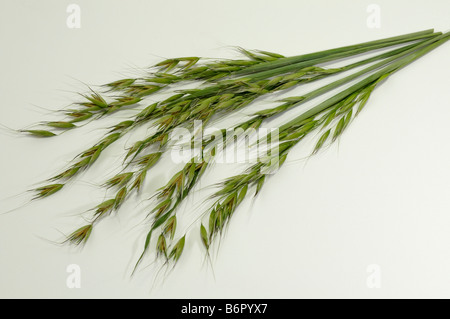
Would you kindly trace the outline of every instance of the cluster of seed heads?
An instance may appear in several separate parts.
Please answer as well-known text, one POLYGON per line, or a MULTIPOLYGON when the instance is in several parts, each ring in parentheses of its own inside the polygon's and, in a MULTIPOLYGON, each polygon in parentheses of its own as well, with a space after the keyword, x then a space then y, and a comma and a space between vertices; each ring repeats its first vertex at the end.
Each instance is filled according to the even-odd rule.
POLYGON ((314 110, 306 111, 292 121, 280 127, 278 144, 268 151, 266 156, 241 174, 228 178, 218 185, 219 189, 210 197, 213 203, 203 216, 199 229, 201 240, 208 250, 214 239, 221 235, 239 206, 252 190, 255 197, 260 192, 268 177, 268 172, 272 173, 282 166, 292 148, 314 131, 321 132, 311 153, 315 154, 326 145, 335 142, 364 107, 375 87, 383 80, 404 65, 399 63, 389 68, 389 64, 404 61, 409 64, 408 55, 442 38, 440 34, 428 30, 400 38, 382 41, 378 44, 369 43, 289 58, 272 52, 240 50, 246 58, 212 60, 189 57, 167 59, 158 63, 144 77, 122 79, 104 85, 102 94, 92 90, 87 94, 82 94, 83 101, 75 103, 73 108, 63 111, 67 120, 41 123, 45 129, 30 129, 21 131, 37 137, 55 137, 61 132, 77 128, 81 123, 96 120, 125 109, 139 106, 150 95, 165 90, 170 90, 175 84, 192 82, 199 85, 193 89, 173 91, 170 97, 142 108, 135 115, 108 128, 104 137, 92 146, 78 155, 67 169, 48 180, 49 184, 34 189, 35 199, 48 197, 58 192, 78 174, 92 166, 106 149, 134 129, 144 125, 152 129, 150 134, 127 149, 123 159, 123 170, 106 181, 102 186, 107 192, 111 191, 115 194, 93 208, 91 218, 87 224, 76 230, 67 237, 66 242, 78 245, 86 243, 96 223, 121 207, 130 195, 141 190, 149 170, 156 166, 163 156, 171 147, 171 134, 179 127, 193 129, 195 121, 202 121, 203 126, 214 119, 220 119, 235 111, 243 109, 258 98, 330 76, 379 60, 377 64, 301 96, 292 96, 280 100, 277 106, 255 112, 247 120, 204 137, 200 144, 204 155, 200 160, 194 156, 152 197, 157 200, 147 216, 151 221, 142 253, 136 265, 142 261, 152 242, 152 237, 156 235, 155 249, 157 256, 176 263, 182 255, 185 246, 187 232, 177 231, 177 209, 194 189, 216 156, 216 149, 219 145, 226 148, 231 141, 226 139, 228 130, 246 132, 260 128, 264 122, 272 119, 314 98, 356 78, 382 67, 387 68, 338 94, 314 110), (326 69, 318 64, 405 42, 420 41, 343 67, 326 69))

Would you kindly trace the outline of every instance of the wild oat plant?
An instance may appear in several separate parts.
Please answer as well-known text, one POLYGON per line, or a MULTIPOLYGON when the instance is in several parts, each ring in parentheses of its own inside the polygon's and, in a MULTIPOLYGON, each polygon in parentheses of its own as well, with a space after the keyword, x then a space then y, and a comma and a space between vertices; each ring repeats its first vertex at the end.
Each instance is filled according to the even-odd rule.
POLYGON ((283 165, 290 151, 308 136, 317 137, 311 156, 337 140, 366 105, 370 96, 378 85, 399 70, 450 39, 450 34, 427 30, 409 34, 322 51, 290 57, 270 52, 239 49, 243 57, 236 59, 205 59, 197 57, 171 58, 157 63, 141 77, 120 79, 102 86, 100 90, 80 94, 80 99, 68 109, 61 110, 62 116, 60 121, 41 122, 35 129, 25 129, 18 131, 39 138, 52 138, 83 125, 100 125, 102 118, 126 110, 136 110, 134 115, 108 128, 103 138, 80 153, 65 170, 47 180, 45 184, 33 190, 33 200, 46 198, 60 191, 81 173, 91 167, 108 147, 139 127, 149 128, 152 133, 134 144, 124 153, 121 172, 107 179, 102 186, 108 194, 115 194, 93 208, 88 222, 71 233, 63 242, 78 245, 85 244, 97 224, 104 218, 119 210, 124 203, 141 190, 150 169, 156 169, 163 155, 174 148, 173 134, 177 129, 194 130, 196 121, 202 123, 201 133, 205 133, 203 128, 260 101, 279 92, 289 93, 295 87, 352 70, 358 70, 300 96, 292 96, 281 99, 275 107, 259 110, 239 122, 209 134, 201 134, 201 141, 187 140, 187 146, 197 143, 201 153, 195 153, 173 177, 154 194, 140 194, 154 199, 146 217, 149 226, 142 253, 137 260, 135 270, 151 249, 168 265, 177 263, 185 250, 186 239, 192 231, 203 242, 208 256, 214 240, 223 237, 224 231, 238 207, 252 193, 255 197, 267 181, 283 165), (278 140, 267 143, 267 136, 258 136, 255 143, 268 144, 267 151, 240 174, 229 177, 217 185, 214 194, 207 199, 209 209, 202 212, 196 226, 183 231, 177 230, 178 220, 184 218, 178 208, 195 189, 203 175, 215 161, 218 151, 229 148, 233 141, 226 137, 229 132, 242 136, 259 129, 270 121, 295 108, 301 110, 300 115, 277 127, 278 140), (299 108, 305 103, 334 90, 338 93, 310 108, 299 108), (142 108, 147 98, 158 92, 170 93, 170 97, 142 108), (327 62, 345 62, 349 57, 359 60, 336 68, 325 68, 327 62), (180 84, 190 84, 191 89, 177 89, 180 84), (346 84, 352 84, 347 88, 341 88, 346 84))

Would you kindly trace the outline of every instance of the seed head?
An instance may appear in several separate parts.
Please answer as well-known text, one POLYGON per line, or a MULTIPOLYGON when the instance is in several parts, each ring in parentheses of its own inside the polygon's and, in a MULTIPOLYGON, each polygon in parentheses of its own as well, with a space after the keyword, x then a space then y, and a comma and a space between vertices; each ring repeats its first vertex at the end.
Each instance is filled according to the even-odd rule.
POLYGON ((158 239, 157 244, 157 254, 159 255, 161 254, 167 257, 167 247, 166 240, 164 234, 161 234, 158 239))
POLYGON ((169 256, 169 258, 172 258, 174 262, 177 262, 181 256, 183 252, 185 244, 185 237, 187 236, 183 236, 175 245, 172 250, 169 256))
POLYGON ((19 132, 27 133, 31 135, 32 136, 42 138, 46 138, 56 136, 56 134, 52 132, 45 130, 22 130, 19 132))
POLYGON ((164 234, 169 234, 171 240, 173 240, 174 235, 175 235, 177 223, 177 219, 175 215, 168 219, 164 228, 164 234))
POLYGON ((47 197, 61 190, 64 186, 64 184, 51 184, 53 185, 49 185, 37 188, 35 191, 37 193, 35 198, 33 199, 38 199, 47 197))
POLYGON ((87 241, 91 234, 93 226, 92 224, 89 224, 78 229, 68 236, 65 242, 68 242, 72 244, 77 245, 83 244, 87 241))

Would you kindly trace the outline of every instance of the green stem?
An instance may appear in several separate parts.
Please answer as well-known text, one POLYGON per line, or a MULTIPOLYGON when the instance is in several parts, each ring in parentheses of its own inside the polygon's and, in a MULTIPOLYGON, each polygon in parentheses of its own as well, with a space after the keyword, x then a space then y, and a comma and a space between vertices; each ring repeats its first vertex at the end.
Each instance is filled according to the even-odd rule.
POLYGON ((411 53, 412 52, 417 50, 438 40, 438 38, 431 38, 433 39, 423 41, 394 50, 345 66, 341 68, 340 72, 349 70, 356 67, 372 62, 385 58, 387 59, 341 79, 307 93, 299 99, 299 101, 295 103, 286 103, 271 109, 261 111, 254 114, 256 116, 267 114, 271 114, 264 119, 272 118, 282 113, 308 101, 314 98, 330 91, 359 77, 365 74, 385 66, 393 61, 411 53))
MULTIPOLYGON (((389 76, 395 72, 416 60, 444 43, 450 39, 450 32, 442 35, 432 41, 433 43, 427 45, 427 46, 388 65, 379 71, 367 77, 359 82, 321 103, 315 107, 307 111, 280 127, 280 131, 282 131, 296 124, 297 124, 310 117, 316 115, 326 109, 334 105, 343 99, 369 84, 375 81, 384 75, 389 74, 389 76)), ((338 82, 346 79, 343 79, 338 82)))
MULTIPOLYGON (((350 75, 344 78, 331 83, 315 90, 305 95, 305 100, 308 100, 318 96, 336 88, 357 78, 365 74, 375 70, 392 62, 402 57, 406 56, 419 49, 428 46, 446 36, 441 34, 440 36, 415 44, 411 46, 406 50, 396 54, 380 62, 366 68, 360 71, 350 75)), ((361 63, 366 62, 366 60, 364 61, 358 62, 347 67, 351 68, 361 65, 361 63)), ((367 60, 372 60, 376 58, 380 58, 386 54, 369 59, 367 60)), ((393 52, 387 52, 392 54, 393 52)))
POLYGON ((396 44, 399 44, 415 40, 426 38, 433 36, 434 29, 431 29, 388 38, 371 41, 353 45, 336 48, 307 54, 284 58, 273 61, 263 63, 253 66, 251 66, 241 71, 234 73, 237 75, 241 75, 259 72, 288 65, 313 59, 320 58, 331 55, 369 47, 373 48, 374 47, 382 48, 396 44))
MULTIPOLYGON (((403 41, 391 42, 393 43, 380 44, 372 46, 354 49, 354 50, 347 51, 331 54, 325 56, 304 61, 280 67, 250 75, 247 77, 254 81, 263 79, 281 74, 298 70, 315 65, 336 60, 353 56, 370 51, 405 42, 403 41)), ((438 32, 426 37, 429 38, 433 38, 441 35, 442 33, 438 32)))

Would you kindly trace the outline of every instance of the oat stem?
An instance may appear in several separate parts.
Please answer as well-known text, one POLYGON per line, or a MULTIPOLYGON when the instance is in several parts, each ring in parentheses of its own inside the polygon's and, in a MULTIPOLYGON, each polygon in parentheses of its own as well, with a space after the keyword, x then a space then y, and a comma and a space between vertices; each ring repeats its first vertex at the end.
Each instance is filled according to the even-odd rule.
POLYGON ((325 57, 336 54, 340 54, 354 50, 366 49, 368 51, 408 42, 421 39, 425 39, 433 36, 434 29, 426 30, 403 35, 372 41, 354 45, 346 46, 338 48, 300 55, 262 64, 257 66, 250 67, 237 74, 243 74, 254 73, 273 69, 274 68, 283 67, 287 65, 325 57))

